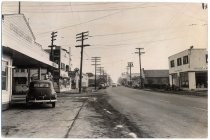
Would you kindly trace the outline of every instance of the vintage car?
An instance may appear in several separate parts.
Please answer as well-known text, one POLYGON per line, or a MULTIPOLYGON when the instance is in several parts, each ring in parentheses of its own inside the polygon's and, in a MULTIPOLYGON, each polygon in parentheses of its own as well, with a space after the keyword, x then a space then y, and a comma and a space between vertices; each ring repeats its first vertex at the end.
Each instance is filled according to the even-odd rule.
POLYGON ((47 80, 35 80, 37 81, 32 81, 29 85, 29 90, 26 96, 26 101, 27 105, 35 103, 43 103, 52 104, 53 109, 54 108, 57 101, 57 95, 54 89, 53 84, 51 81, 47 80))

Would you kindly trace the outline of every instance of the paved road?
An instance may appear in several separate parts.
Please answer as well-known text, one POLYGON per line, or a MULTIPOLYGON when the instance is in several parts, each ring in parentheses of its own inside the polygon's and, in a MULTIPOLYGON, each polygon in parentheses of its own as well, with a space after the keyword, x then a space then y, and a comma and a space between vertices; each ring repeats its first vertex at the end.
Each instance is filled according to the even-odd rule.
POLYGON ((107 94, 111 96, 109 103, 116 109, 120 112, 128 117, 132 122, 136 123, 141 130, 148 136, 159 138, 165 138, 169 137, 174 138, 206 138, 208 133, 208 125, 207 127, 208 120, 207 113, 208 115, 207 102, 207 98, 190 96, 178 95, 166 94, 155 92, 132 89, 124 87, 113 87, 107 89, 107 94))

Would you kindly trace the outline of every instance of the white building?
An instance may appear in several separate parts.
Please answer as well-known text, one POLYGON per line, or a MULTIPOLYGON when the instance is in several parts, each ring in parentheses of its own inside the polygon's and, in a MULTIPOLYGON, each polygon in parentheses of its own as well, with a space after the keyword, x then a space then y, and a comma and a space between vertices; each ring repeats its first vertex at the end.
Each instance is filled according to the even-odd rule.
POLYGON ((58 65, 49 60, 49 54, 43 50, 41 45, 36 42, 36 39, 33 33, 31 28, 28 23, 25 16, 22 14, 4 14, 6 15, 2 15, 2 82, 1 80, 2 86, 2 109, 7 109, 12 98, 12 85, 13 81, 12 78, 13 72, 12 68, 20 68, 22 69, 35 68, 39 69, 39 77, 41 77, 40 73, 40 69, 44 68, 53 69, 57 69, 58 65))
MULTIPOLYGON (((56 46, 52 51, 53 56, 52 57, 54 62, 57 63, 59 68, 58 69, 53 71, 52 76, 53 74, 54 85, 55 91, 58 92, 67 91, 71 90, 71 80, 69 75, 70 67, 71 58, 70 55, 70 50, 68 51, 60 46, 56 46)), ((51 54, 50 52, 51 50, 49 49, 44 50, 46 51, 50 54, 51 54)))
POLYGON ((197 89, 207 89, 208 83, 207 75, 208 71, 208 53, 206 49, 194 49, 191 47, 192 48, 183 51, 179 53, 173 55, 168 58, 169 60, 169 79, 170 85, 174 85, 179 87, 182 89, 187 89, 192 90, 197 89))
POLYGON ((82 78, 82 87, 88 87, 89 83, 89 79, 88 75, 83 73, 82 78))
MULTIPOLYGON (((83 87, 88 87, 89 82, 89 78, 88 75, 83 73, 82 76, 82 84, 81 82, 82 86, 83 87)), ((79 79, 80 81, 79 77, 79 73, 76 73, 75 79, 76 85, 76 89, 79 89, 79 79)))

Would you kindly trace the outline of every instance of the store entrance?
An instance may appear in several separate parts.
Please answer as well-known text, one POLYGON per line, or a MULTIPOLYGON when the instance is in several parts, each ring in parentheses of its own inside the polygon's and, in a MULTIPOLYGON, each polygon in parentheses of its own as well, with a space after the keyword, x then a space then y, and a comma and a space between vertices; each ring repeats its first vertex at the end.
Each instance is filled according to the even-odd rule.
POLYGON ((206 72, 197 72, 195 73, 196 77, 196 88, 207 88, 208 86, 208 73, 206 72))

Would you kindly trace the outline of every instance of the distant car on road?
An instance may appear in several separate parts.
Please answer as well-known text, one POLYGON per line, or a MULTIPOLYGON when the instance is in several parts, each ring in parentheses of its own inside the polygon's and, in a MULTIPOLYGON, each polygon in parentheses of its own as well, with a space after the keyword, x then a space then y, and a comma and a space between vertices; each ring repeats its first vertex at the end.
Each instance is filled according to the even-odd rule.
POLYGON ((26 103, 29 104, 39 103, 39 104, 43 103, 52 104, 53 109, 54 108, 57 101, 57 95, 53 87, 53 85, 51 81, 45 80, 35 80, 37 81, 32 81, 29 85, 29 91, 26 96, 26 103))
POLYGON ((117 84, 116 83, 112 83, 112 87, 117 87, 117 84))

